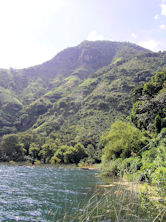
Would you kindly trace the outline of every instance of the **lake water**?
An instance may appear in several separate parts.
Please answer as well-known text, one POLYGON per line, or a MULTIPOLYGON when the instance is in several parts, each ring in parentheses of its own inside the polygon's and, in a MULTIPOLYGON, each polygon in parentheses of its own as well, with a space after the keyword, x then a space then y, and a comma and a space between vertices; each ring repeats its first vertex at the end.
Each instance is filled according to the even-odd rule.
POLYGON ((97 172, 93 171, 84 171, 86 170, 67 168, 45 167, 14 166, 0 165, 0 221, 37 221, 41 222, 48 221, 61 221, 64 215, 70 216, 77 212, 81 211, 83 206, 91 196, 97 184, 101 183, 99 178, 97 176, 97 172))

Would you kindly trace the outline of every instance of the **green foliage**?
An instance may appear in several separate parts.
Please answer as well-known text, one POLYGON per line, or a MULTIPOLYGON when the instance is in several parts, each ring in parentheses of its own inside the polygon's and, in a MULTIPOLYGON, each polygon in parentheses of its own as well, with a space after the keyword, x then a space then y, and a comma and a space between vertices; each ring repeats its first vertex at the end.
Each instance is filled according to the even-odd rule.
POLYGON ((122 160, 121 168, 122 168, 120 173, 122 174, 120 175, 129 174, 133 174, 137 172, 140 168, 142 166, 141 159, 138 155, 138 157, 136 156, 128 158, 126 158, 123 162, 122 160))
POLYGON ((54 140, 50 139, 52 140, 49 140, 45 143, 42 145, 40 153, 41 159, 42 159, 44 163, 50 163, 51 159, 54 155, 54 153, 58 150, 61 145, 62 147, 62 145, 59 139, 54 140))
POLYGON ((29 149, 29 153, 33 159, 38 159, 39 157, 40 148, 38 144, 32 143, 31 144, 29 149))
POLYGON ((88 156, 87 152, 83 145, 79 143, 77 144, 72 148, 74 149, 70 148, 65 154, 65 162, 68 163, 74 163, 78 164, 80 161, 82 159, 88 156))
POLYGON ((116 176, 120 176, 120 168, 122 161, 122 159, 120 158, 118 158, 114 160, 106 161, 107 160, 102 161, 102 175, 105 176, 110 176, 108 177, 116 176))
POLYGON ((157 114, 154 121, 154 125, 156 134, 160 133, 161 129, 161 117, 158 115, 157 114))
POLYGON ((143 126, 143 122, 140 121, 137 117, 137 113, 139 113, 139 107, 143 105, 143 102, 141 101, 136 101, 133 105, 132 110, 130 115, 130 119, 134 124, 137 128, 141 129, 143 126))
POLYGON ((110 130, 106 134, 102 136, 101 141, 104 147, 103 151, 103 155, 102 157, 103 161, 109 160, 121 157, 122 158, 130 157, 133 153, 139 153, 144 146, 145 146, 146 142, 145 138, 142 132, 129 123, 124 122, 120 121, 116 121, 113 125, 112 123, 110 130))
POLYGON ((31 143, 33 143, 35 140, 34 135, 31 133, 27 133, 29 132, 21 134, 20 133, 19 138, 20 142, 22 143, 25 150, 25 155, 29 155, 29 150, 31 143))
POLYGON ((74 146, 75 147, 69 146, 62 146, 55 152, 53 157, 51 159, 51 163, 74 163, 78 164, 80 161, 82 159, 86 157, 87 157, 87 153, 83 145, 79 143, 74 146))
POLYGON ((16 161, 20 161, 24 160, 24 152, 23 145, 19 142, 18 137, 17 135, 13 134, 9 135, 4 135, 0 143, 0 147, 1 161, 12 161, 10 160, 16 161))
POLYGON ((153 172, 151 176, 152 182, 152 183, 164 188, 166 187, 166 167, 161 167, 157 168, 154 172, 154 174, 153 172))
POLYGON ((130 117, 132 121, 135 125, 141 129, 145 129, 151 132, 155 133, 154 138, 151 139, 146 147, 146 150, 140 155, 142 156, 141 163, 142 165, 140 169, 137 173, 142 181, 149 182, 157 186, 157 191, 161 198, 165 196, 166 184, 165 182, 166 172, 166 125, 165 121, 166 117, 165 94, 166 70, 161 71, 163 72, 159 72, 152 77, 150 81, 144 84, 143 90, 140 94, 139 100, 134 104, 130 117))
POLYGON ((165 110, 166 108, 165 103, 166 105, 165 97, 166 99, 165 92, 166 72, 166 70, 161 71, 163 72, 159 72, 152 77, 150 81, 144 84, 142 93, 140 93, 139 99, 134 105, 130 116, 132 121, 135 125, 138 128, 147 130, 151 132, 159 133, 164 126, 165 128, 165 122, 166 114, 165 110))
POLYGON ((162 167, 166 168, 166 130, 164 127, 161 132, 156 138, 151 140, 147 147, 149 149, 142 153, 142 158, 141 163, 142 161, 142 166, 140 172, 142 181, 143 180, 147 180, 145 181, 151 182, 154 175, 154 173, 158 168, 162 167))
POLYGON ((154 84, 152 83, 154 82, 149 81, 151 82, 149 82, 144 85, 143 92, 151 96, 154 94, 155 94, 155 90, 156 88, 154 84))
POLYGON ((97 80, 97 78, 90 78, 86 79, 85 81, 82 81, 84 82, 79 85, 81 87, 88 87, 92 85, 96 84, 97 80))
MULTIPOLYGON (((166 75, 166 71, 165 69, 161 72, 159 72, 151 78, 151 81, 147 84, 150 84, 150 82, 153 86, 154 90, 152 91, 152 95, 154 95, 154 94, 159 92, 161 89, 165 87, 166 75)), ((146 85, 145 83, 145 85, 144 88, 146 85)))
POLYGON ((135 157, 125 158, 127 159, 118 158, 114 160, 103 162, 102 167, 102 174, 106 176, 119 176, 123 177, 124 175, 133 174, 140 170, 141 166, 142 166, 141 159, 140 157, 134 156, 135 157))
POLYGON ((53 157, 51 158, 51 162, 52 164, 57 163, 65 163, 65 153, 66 153, 68 149, 71 149, 67 146, 65 145, 61 145, 63 146, 59 147, 59 149, 55 152, 53 157))

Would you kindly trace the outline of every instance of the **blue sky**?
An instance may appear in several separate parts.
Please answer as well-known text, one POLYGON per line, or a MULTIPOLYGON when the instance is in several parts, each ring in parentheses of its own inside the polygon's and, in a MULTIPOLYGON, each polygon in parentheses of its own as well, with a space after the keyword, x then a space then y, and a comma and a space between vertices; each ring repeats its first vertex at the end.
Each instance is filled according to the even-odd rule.
POLYGON ((7 68, 11 67, 16 68, 23 68, 38 64, 39 64, 50 59, 60 51, 68 47, 77 45, 84 40, 89 40, 93 41, 98 40, 125 41, 133 42, 153 51, 166 50, 166 0, 0 0, 0 68, 7 68))

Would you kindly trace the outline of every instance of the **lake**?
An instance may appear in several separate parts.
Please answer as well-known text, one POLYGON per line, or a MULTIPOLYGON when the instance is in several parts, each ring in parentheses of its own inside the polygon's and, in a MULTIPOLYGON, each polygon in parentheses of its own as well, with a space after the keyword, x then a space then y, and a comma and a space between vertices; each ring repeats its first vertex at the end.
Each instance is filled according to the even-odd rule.
POLYGON ((96 185, 101 183, 101 181, 97 176, 98 173, 94 171, 88 171, 79 169, 59 167, 43 166, 20 166, 0 165, 0 221, 38 221, 42 222, 49 221, 61 221, 64 215, 69 216, 81 211, 82 207, 87 201, 90 197, 95 189, 96 185))

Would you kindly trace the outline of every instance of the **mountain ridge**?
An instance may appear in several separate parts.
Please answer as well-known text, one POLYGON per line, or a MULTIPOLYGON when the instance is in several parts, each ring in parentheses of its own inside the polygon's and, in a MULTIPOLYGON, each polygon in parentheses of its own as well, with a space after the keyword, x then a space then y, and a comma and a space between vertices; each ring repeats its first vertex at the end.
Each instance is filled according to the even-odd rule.
MULTIPOLYGON (((151 51, 143 48, 132 43, 124 42, 101 41, 84 41, 77 46, 70 47, 63 50, 51 59, 41 64, 33 66, 23 69, 19 69, 21 72, 29 74, 31 71, 33 76, 34 74, 35 76, 35 71, 39 72, 41 75, 41 72, 45 73, 45 71, 48 72, 48 65, 50 69, 51 66, 51 71, 55 72, 54 76, 56 74, 58 68, 60 68, 60 71, 58 70, 59 73, 64 74, 64 67, 68 69, 68 74, 71 74, 70 69, 68 66, 70 62, 72 65, 70 64, 72 70, 76 69, 80 66, 84 66, 81 68, 85 68, 91 69, 86 71, 90 72, 93 72, 98 69, 102 67, 110 64, 115 55, 119 49, 120 48, 124 47, 128 47, 132 50, 137 50, 141 52, 151 52, 151 51), (99 58, 103 60, 101 64, 96 64, 97 67, 95 67, 95 61, 98 62, 99 58), (93 65, 94 67, 86 67, 89 63, 93 65), (94 57, 97 57, 95 56, 99 56, 98 60, 96 61, 94 57)), ((65 76, 67 75, 66 73, 65 76)))
POLYGON ((154 53, 134 44, 105 41, 98 41, 94 42, 84 41, 80 45, 66 49, 59 53, 52 59, 40 65, 34 66, 29 68, 16 70, 12 69, 8 70, 0 70, 1 83, 0 84, 0 101, 1 105, 0 112, 0 124, 1 128, 0 133, 1 136, 8 133, 14 133, 23 132, 28 130, 48 136, 52 131, 62 140, 68 142, 73 140, 86 141, 88 137, 95 137, 95 141, 101 135, 102 131, 108 128, 113 120, 119 116, 126 116, 131 108, 130 91, 137 85, 148 81, 150 77, 165 66, 166 56, 165 52, 161 53, 154 53))

